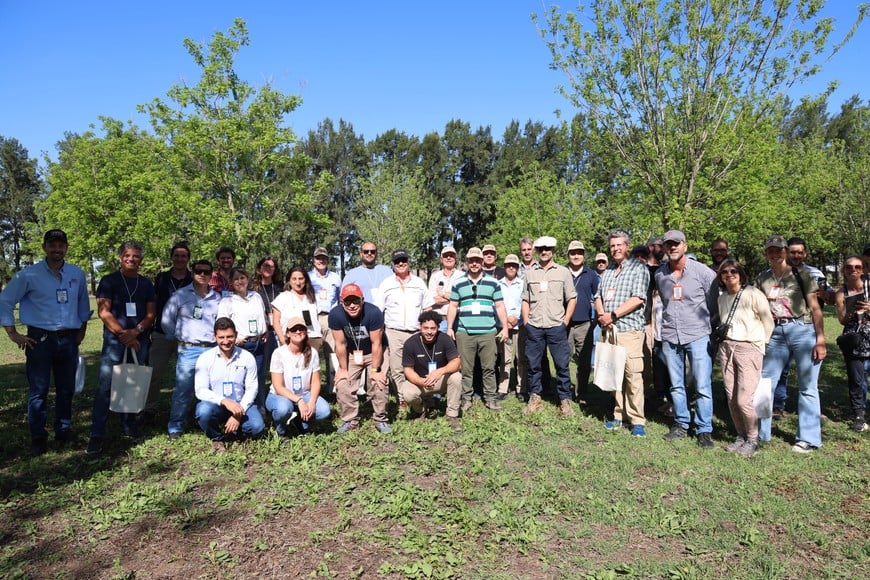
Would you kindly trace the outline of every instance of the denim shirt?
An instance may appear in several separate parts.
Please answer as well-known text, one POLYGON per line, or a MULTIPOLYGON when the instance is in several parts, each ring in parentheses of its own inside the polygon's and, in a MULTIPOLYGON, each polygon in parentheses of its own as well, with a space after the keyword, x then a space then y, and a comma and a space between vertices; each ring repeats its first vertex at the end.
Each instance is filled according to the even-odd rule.
POLYGON ((15 326, 14 305, 20 303, 19 318, 23 324, 51 331, 78 329, 89 320, 91 312, 87 289, 87 282, 84 272, 76 266, 68 263, 62 264, 59 277, 50 269, 44 260, 17 273, 0 295, 0 322, 4 326, 15 326))

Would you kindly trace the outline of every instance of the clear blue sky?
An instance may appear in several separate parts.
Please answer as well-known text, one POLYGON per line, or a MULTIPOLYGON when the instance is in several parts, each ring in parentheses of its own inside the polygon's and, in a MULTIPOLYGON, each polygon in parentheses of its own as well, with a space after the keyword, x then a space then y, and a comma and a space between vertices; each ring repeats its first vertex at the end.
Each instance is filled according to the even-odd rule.
MULTIPOLYGON (((392 127, 415 136, 442 130, 447 122, 456 117, 476 127, 490 125, 497 139, 511 119, 557 123, 556 109, 569 119, 573 108, 555 90, 564 77, 548 68, 549 54, 529 17, 532 12, 543 12, 543 0, 339 1, 164 1, 139 2, 0 0, 0 135, 17 138, 33 157, 56 156, 54 145, 67 131, 83 132, 102 115, 148 127, 147 119, 137 114, 135 106, 163 96, 173 83, 197 81, 197 71, 181 42, 186 36, 205 43, 215 31, 226 31, 237 16, 246 20, 252 42, 237 59, 237 70, 245 80, 257 86, 268 80, 282 92, 301 95, 303 103, 286 121, 301 137, 325 118, 348 120, 368 140, 392 127)), ((870 52, 870 28, 865 24, 847 48, 824 66, 824 73, 791 92, 793 98, 820 92, 830 80, 838 79, 841 85, 831 101, 834 113, 842 100, 857 92, 865 102, 870 98, 866 61, 870 52)), ((857 0, 829 0, 828 13, 837 18, 837 29, 844 32, 857 13, 857 0)))

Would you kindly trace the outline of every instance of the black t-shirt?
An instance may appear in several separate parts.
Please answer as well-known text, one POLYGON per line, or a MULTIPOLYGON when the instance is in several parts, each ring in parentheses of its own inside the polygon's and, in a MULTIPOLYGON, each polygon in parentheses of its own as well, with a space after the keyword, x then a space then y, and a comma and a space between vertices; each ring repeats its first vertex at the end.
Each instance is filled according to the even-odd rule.
POLYGON ((344 333, 347 346, 347 352, 351 353, 355 350, 362 350, 364 355, 371 354, 372 350, 370 335, 371 331, 384 329, 384 320, 382 312, 371 303, 363 302, 360 317, 351 320, 340 303, 329 312, 328 319, 329 328, 334 331, 340 331, 344 333))
POLYGON ((413 367, 416 373, 421 377, 426 377, 429 373, 428 366, 430 361, 436 362, 436 369, 446 366, 450 361, 459 357, 459 353, 454 341, 444 333, 438 332, 434 343, 428 346, 423 342, 421 334, 417 332, 408 337, 404 344, 402 361, 403 367, 413 367))
MULTIPOLYGON (((111 312, 120 326, 124 329, 132 329, 144 319, 147 313, 147 304, 156 302, 156 294, 153 284, 148 278, 138 275, 134 278, 128 278, 122 275, 119 270, 101 278, 95 296, 98 298, 111 299, 111 312), (127 304, 131 304, 129 314, 127 304)), ((108 329, 104 327, 104 336, 114 336, 108 329)))
POLYGON ((174 278, 171 273, 171 269, 157 274, 154 282, 154 286, 156 293, 156 315, 155 319, 154 330, 159 332, 163 332, 161 325, 162 312, 171 295, 179 289, 192 283, 192 273, 188 270, 185 274, 184 278, 180 279, 174 278))

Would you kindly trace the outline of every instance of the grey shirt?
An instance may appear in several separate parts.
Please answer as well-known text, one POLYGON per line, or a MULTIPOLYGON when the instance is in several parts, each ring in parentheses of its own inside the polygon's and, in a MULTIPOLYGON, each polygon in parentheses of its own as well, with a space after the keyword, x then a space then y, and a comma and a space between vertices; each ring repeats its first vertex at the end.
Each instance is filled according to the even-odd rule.
POLYGON ((710 335, 713 323, 718 321, 718 293, 717 274, 708 267, 692 259, 687 259, 679 279, 672 273, 668 261, 661 265, 656 272, 655 278, 663 308, 661 334, 662 340, 673 344, 684 345, 710 335))

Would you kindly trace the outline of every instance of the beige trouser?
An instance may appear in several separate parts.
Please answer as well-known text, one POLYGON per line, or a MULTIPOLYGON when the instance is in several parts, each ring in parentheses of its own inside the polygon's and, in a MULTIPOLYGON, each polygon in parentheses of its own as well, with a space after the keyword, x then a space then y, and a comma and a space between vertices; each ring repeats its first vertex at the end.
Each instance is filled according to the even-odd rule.
POLYGON ((645 425, 644 404, 643 362, 645 333, 642 329, 638 331, 626 331, 618 333, 618 344, 626 349, 627 356, 622 391, 615 391, 615 397, 614 419, 628 421, 632 425, 645 425))
POLYGON ((499 344, 502 364, 500 371, 500 381, 498 385, 498 394, 504 394, 508 393, 511 370, 514 365, 514 359, 516 358, 517 377, 516 392, 522 392, 523 381, 523 377, 526 372, 525 358, 524 353, 520 352, 519 329, 512 329, 509 333, 509 340, 511 344, 506 341, 499 344))
POLYGON ((388 358, 385 354, 385 360, 389 359, 389 377, 392 379, 397 391, 397 396, 400 403, 404 401, 403 396, 404 385, 406 382, 402 358, 403 356, 403 347, 406 340, 414 332, 387 328, 386 334, 389 345, 389 349, 388 358))
POLYGON ((761 376, 763 357, 762 353, 750 343, 726 340, 720 344, 719 353, 723 376, 723 380, 731 417, 738 435, 748 439, 757 440, 758 436, 758 423, 754 405, 754 395, 761 376))
POLYGON ((462 380, 461 372, 453 372, 443 377, 440 383, 437 387, 431 389, 423 390, 409 381, 405 381, 402 392, 406 403, 416 412, 420 413, 422 410, 423 400, 429 401, 435 393, 446 394, 447 400, 446 417, 458 417, 461 397, 462 380))
MULTIPOLYGON (((336 398, 339 405, 339 413, 343 422, 359 420, 359 401, 356 393, 359 387, 360 378, 367 367, 371 365, 371 354, 363 356, 363 363, 359 365, 354 364, 352 359, 348 361, 348 379, 337 380, 335 384, 336 398)), ((387 408, 389 393, 387 385, 378 385, 370 380, 367 389, 367 393, 372 403, 374 421, 387 421, 387 408)))
POLYGON ((326 360, 326 392, 329 393, 333 390, 333 375, 337 366, 337 360, 334 354, 334 337, 332 332, 328 325, 328 313, 319 313, 318 318, 323 338, 323 342, 321 348, 321 360, 326 360))

